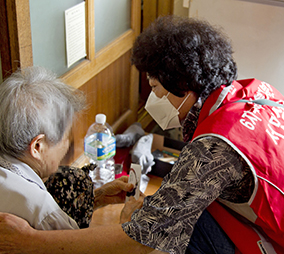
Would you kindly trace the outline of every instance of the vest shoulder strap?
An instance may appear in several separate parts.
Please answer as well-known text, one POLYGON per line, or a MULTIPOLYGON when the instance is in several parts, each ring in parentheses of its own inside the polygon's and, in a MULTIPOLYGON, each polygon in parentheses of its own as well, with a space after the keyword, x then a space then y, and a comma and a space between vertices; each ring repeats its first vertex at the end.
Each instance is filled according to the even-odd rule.
POLYGON ((238 102, 251 103, 261 104, 259 105, 265 105, 277 107, 281 107, 284 108, 284 105, 277 103, 277 102, 266 99, 249 100, 242 99, 234 102, 238 102))

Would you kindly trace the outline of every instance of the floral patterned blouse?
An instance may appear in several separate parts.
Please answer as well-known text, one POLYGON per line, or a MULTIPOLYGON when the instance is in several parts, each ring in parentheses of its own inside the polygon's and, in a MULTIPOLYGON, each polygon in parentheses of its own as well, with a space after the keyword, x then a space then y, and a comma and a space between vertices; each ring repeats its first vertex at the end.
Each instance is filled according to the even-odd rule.
POLYGON ((133 239, 152 248, 171 253, 184 253, 189 242, 196 222, 202 213, 213 201, 219 197, 232 202, 240 203, 248 201, 254 186, 253 177, 247 165, 239 155, 225 142, 215 137, 204 137, 190 143, 191 138, 196 127, 199 114, 203 103, 200 98, 189 112, 183 124, 183 132, 184 140, 188 142, 181 152, 179 159, 174 165, 171 172, 164 178, 161 187, 154 195, 146 197, 142 208, 134 213, 130 222, 124 223, 122 226, 124 231, 133 239))

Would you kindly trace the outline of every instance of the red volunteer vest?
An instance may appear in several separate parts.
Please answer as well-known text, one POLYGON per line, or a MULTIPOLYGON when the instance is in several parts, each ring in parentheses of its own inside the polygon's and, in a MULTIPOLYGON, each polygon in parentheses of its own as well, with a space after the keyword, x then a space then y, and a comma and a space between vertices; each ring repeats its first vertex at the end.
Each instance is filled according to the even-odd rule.
POLYGON ((284 253, 284 108, 252 103, 235 102, 241 99, 254 100, 261 98, 268 99, 283 104, 284 98, 277 90, 268 84, 254 79, 234 81, 230 87, 222 87, 213 92, 206 101, 201 111, 197 128, 194 134, 193 139, 208 135, 218 137, 226 142, 243 157, 250 167, 254 177, 255 185, 254 192, 248 203, 242 204, 236 204, 223 200, 219 200, 225 205, 244 217, 262 229, 264 234, 238 219, 230 213, 231 209, 226 209, 217 202, 214 202, 208 209, 213 216, 235 244, 237 249, 242 253, 284 253), (264 238, 268 235, 268 239, 264 238))

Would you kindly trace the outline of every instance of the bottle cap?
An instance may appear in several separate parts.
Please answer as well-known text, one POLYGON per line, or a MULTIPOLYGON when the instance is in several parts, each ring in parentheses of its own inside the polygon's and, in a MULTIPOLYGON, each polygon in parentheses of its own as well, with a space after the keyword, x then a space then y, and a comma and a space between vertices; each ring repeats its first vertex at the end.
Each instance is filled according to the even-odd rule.
POLYGON ((107 123, 106 122, 106 115, 104 114, 97 114, 96 117, 96 123, 103 124, 107 123))

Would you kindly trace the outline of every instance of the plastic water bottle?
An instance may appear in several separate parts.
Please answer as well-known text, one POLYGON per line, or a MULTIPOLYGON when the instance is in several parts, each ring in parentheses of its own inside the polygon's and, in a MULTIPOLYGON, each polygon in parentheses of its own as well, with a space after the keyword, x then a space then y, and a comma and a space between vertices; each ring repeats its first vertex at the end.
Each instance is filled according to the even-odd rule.
POLYGON ((113 158, 116 152, 116 140, 111 127, 106 123, 106 115, 102 114, 96 114, 96 122, 91 125, 88 130, 84 140, 84 150, 85 154, 89 159, 90 163, 96 164, 97 166, 94 171, 90 171, 90 177, 92 178, 95 188, 99 188, 106 183, 111 181, 115 179, 115 163, 113 158))

